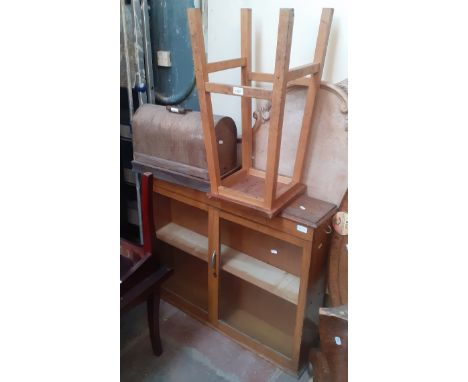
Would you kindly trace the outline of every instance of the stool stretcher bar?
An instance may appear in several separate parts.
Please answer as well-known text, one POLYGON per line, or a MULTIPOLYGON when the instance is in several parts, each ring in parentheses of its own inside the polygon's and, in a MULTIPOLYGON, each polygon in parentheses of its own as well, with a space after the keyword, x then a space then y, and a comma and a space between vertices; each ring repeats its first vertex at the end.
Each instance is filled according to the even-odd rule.
POLYGON ((206 92, 215 93, 233 95, 244 97, 260 99, 266 99, 270 100, 272 92, 271 90, 256 87, 244 86, 238 86, 206 82, 205 85, 206 92))
POLYGON ((245 67, 246 65, 246 59, 244 58, 240 58, 236 59, 226 60, 210 63, 207 64, 207 69, 208 73, 211 73, 226 70, 235 68, 240 67, 245 67))

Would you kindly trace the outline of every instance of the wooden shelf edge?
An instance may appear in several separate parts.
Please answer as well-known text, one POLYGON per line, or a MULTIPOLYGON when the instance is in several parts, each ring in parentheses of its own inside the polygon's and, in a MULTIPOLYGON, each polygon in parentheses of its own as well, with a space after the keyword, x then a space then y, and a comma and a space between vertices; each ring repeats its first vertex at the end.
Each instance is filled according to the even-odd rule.
POLYGON ((298 305, 298 299, 300 282, 300 278, 283 270, 261 261, 241 252, 222 244, 221 247, 221 268, 225 271, 250 283, 295 305, 298 305))
POLYGON ((156 237, 160 240, 196 257, 206 262, 208 259, 208 238, 191 230, 172 222, 171 222, 156 231, 156 237))

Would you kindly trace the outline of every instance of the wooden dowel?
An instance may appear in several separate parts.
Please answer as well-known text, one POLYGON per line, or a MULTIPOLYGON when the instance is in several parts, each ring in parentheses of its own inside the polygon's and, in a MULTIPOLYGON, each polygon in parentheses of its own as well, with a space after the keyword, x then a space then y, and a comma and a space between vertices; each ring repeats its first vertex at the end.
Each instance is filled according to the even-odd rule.
POLYGON ((293 182, 301 182, 302 176, 311 127, 316 97, 320 87, 320 82, 324 64, 333 15, 333 9, 329 8, 324 8, 322 11, 321 20, 318 34, 314 59, 314 62, 321 62, 319 72, 310 79, 310 85, 307 92, 305 107, 299 141, 293 173, 293 182))
POLYGON ((294 20, 294 13, 293 9, 281 9, 280 12, 276 53, 275 71, 272 95, 272 105, 270 115, 270 125, 268 136, 267 156, 265 186, 265 208, 272 209, 274 200, 276 196, 277 181, 283 122, 287 83, 286 78, 289 68, 293 24, 294 20))
MULTIPOLYGON (((265 171, 259 170, 255 168, 250 168, 249 170, 249 174, 253 176, 259 177, 263 179, 265 179, 266 176, 265 171)), ((292 178, 286 176, 278 175, 278 182, 285 184, 290 184, 292 180, 292 178)))
POLYGON ((202 121, 202 126, 205 138, 205 145, 211 192, 216 195, 218 191, 218 188, 221 183, 218 152, 217 148, 218 142, 216 138, 214 124, 211 97, 209 93, 205 91, 205 84, 208 80, 208 75, 206 61, 206 53, 204 43, 201 20, 201 11, 197 8, 188 8, 187 13, 192 46, 194 66, 202 121))
POLYGON ((318 78, 319 77, 321 80, 327 50, 329 37, 333 18, 334 10, 333 8, 323 8, 321 16, 319 31, 317 38, 316 46, 314 56, 314 62, 320 62, 321 64, 318 78))
POLYGON ((253 81, 266 82, 273 83, 274 81, 274 75, 269 73, 253 72, 251 72, 249 76, 249 79, 253 81))
POLYGON ((308 75, 312 75, 319 72, 320 68, 320 63, 312 63, 314 64, 309 64, 296 67, 292 69, 290 69, 287 75, 287 80, 288 82, 296 79, 304 77, 308 75))
POLYGON ((299 85, 300 86, 308 86, 313 85, 313 77, 304 77, 288 82, 288 87, 299 85))
MULTIPOLYGON (((251 70, 252 31, 252 14, 251 9, 243 8, 245 9, 241 9, 241 55, 246 61, 246 65, 241 70, 241 85, 251 87, 251 81, 249 78, 249 74, 251 70)), ((252 100, 248 97, 243 97, 241 101, 242 134, 242 169, 248 170, 251 166, 252 162, 252 100)))
POLYGON ((245 178, 248 174, 246 169, 242 169, 240 170, 235 172, 222 180, 222 186, 229 187, 241 180, 245 178))
MULTIPOLYGON (((308 85, 308 79, 303 80, 303 77, 313 74, 318 73, 320 69, 320 63, 314 63, 312 64, 302 65, 289 70, 287 77, 288 85, 291 81, 295 85, 299 84, 304 85, 308 85)), ((274 81, 274 75, 269 73, 251 72, 248 78, 253 81, 273 83, 274 81)))
POLYGON ((253 98, 260 99, 265 99, 270 100, 272 92, 271 90, 254 87, 244 86, 238 86, 223 84, 207 82, 205 84, 205 89, 207 92, 231 95, 235 95, 243 97, 253 98))
POLYGON ((296 195, 298 195, 305 191, 306 187, 306 186, 300 183, 294 183, 281 194, 277 195, 276 199, 274 201, 273 206, 283 206, 286 201, 291 199, 291 196, 296 195))
POLYGON ((238 59, 233 59, 220 61, 209 63, 207 65, 207 69, 208 73, 218 72, 219 71, 226 70, 239 67, 245 67, 246 63, 246 59, 244 58, 236 58, 238 59))
POLYGON ((222 186, 219 186, 219 195, 224 196, 242 203, 244 203, 247 205, 252 205, 260 207, 264 206, 263 205, 263 198, 259 196, 257 197, 247 194, 238 190, 222 186))

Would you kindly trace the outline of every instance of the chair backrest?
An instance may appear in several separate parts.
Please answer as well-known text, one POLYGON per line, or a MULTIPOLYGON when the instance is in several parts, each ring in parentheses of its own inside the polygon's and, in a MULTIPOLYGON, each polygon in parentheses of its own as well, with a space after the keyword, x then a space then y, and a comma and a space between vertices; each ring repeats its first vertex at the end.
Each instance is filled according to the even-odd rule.
POLYGON ((143 240, 143 244, 144 256, 154 253, 155 245, 155 229, 153 211, 153 175, 149 172, 144 172, 141 178, 141 206, 142 222, 143 240))
POLYGON ((148 257, 155 252, 155 230, 153 210, 153 192, 152 194, 153 177, 152 173, 147 172, 141 175, 141 208, 142 220, 143 242, 143 246, 132 243, 124 239, 120 239, 120 255, 130 259, 135 264, 148 257))

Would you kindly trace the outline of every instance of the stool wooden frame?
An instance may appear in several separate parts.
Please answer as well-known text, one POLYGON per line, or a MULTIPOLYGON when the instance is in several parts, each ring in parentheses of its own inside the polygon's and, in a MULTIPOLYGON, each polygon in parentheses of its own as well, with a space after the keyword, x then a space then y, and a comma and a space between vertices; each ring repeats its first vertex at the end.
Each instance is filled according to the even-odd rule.
POLYGON ((320 84, 334 9, 327 8, 322 10, 321 18, 313 63, 289 69, 294 13, 294 9, 280 9, 275 67, 274 74, 252 72, 252 9, 241 9, 241 58, 207 63, 201 21, 201 11, 195 7, 187 10, 192 44, 193 56, 204 136, 209 176, 211 184, 210 195, 219 198, 256 209, 272 217, 292 199, 306 190, 306 186, 301 182, 315 101, 320 84), (211 93, 241 96, 242 134, 242 169, 221 181, 220 177, 217 143, 213 122, 213 115, 211 93), (293 173, 292 177, 282 176, 278 174, 286 90, 288 86, 294 84, 308 85, 308 89, 304 113, 293 173), (252 98, 270 100, 272 104, 270 115, 270 127, 268 139, 266 172, 252 167, 252 98), (241 67, 241 86, 236 86, 210 82, 208 77, 209 73, 241 67), (252 81, 273 83, 272 90, 252 86, 252 81))

